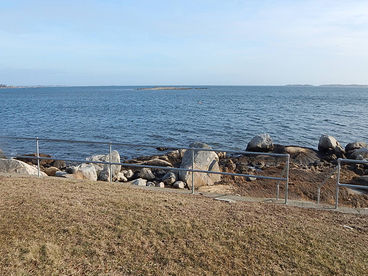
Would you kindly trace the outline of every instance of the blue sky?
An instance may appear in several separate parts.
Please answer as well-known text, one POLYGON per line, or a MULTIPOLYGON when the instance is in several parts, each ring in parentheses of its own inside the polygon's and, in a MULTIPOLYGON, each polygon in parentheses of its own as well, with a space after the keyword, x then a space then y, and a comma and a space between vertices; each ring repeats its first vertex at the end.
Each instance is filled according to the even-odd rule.
POLYGON ((319 0, 268 1, 264 0, 244 1, 227 0, 167 1, 112 0, 68 1, 26 1, 10 0, 0 2, 0 83, 21 85, 136 85, 204 84, 213 85, 276 85, 300 83, 317 84, 335 83, 348 84, 353 83, 368 84, 368 1, 340 0, 329 1, 319 0))

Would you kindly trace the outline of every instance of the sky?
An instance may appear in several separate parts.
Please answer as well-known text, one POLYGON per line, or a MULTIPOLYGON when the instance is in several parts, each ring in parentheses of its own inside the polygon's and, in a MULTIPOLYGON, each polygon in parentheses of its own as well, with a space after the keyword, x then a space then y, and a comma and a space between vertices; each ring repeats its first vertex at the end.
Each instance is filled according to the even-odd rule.
POLYGON ((296 84, 368 84, 368 0, 335 0, 331 1, 317 0, 243 0, 188 0, 184 1, 97 0, 82 1, 56 0, 40 1, 0 0, 0 82, 9 85, 273 85, 296 84))

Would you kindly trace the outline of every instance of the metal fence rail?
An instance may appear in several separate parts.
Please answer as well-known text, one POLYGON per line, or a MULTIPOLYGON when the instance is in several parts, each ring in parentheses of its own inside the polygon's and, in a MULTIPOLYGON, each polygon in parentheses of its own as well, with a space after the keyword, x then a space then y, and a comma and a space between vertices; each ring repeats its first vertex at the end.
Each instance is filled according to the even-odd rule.
POLYGON ((338 159, 337 172, 338 172, 337 177, 336 187, 335 204, 335 209, 338 209, 339 191, 340 186, 342 187, 346 187, 364 189, 368 189, 368 186, 351 184, 341 183, 340 184, 341 169, 341 165, 342 163, 361 164, 368 164, 368 161, 366 160, 362 160, 344 159, 340 158, 338 159))
POLYGON ((134 144, 110 142, 75 140, 70 140, 58 139, 22 137, 0 136, 0 138, 12 140, 27 140, 36 142, 36 156, 16 156, 16 158, 22 158, 26 159, 37 160, 38 177, 40 177, 40 160, 47 160, 62 161, 83 163, 102 164, 109 165, 110 175, 110 182, 112 182, 112 165, 120 165, 126 167, 143 168, 160 169, 170 171, 184 171, 192 173, 192 192, 194 195, 194 173, 202 173, 246 177, 252 177, 258 179, 277 180, 277 187, 276 196, 279 200, 279 187, 280 181, 285 181, 285 205, 288 201, 289 168, 290 156, 289 154, 270 153, 260 152, 237 151, 218 149, 195 148, 187 147, 181 147, 165 146, 134 144), (194 153, 199 151, 218 152, 222 152, 246 155, 260 155, 286 158, 284 168, 280 177, 277 177, 258 175, 243 174, 237 173, 219 172, 194 169, 194 153), (192 152, 192 169, 157 166, 118 162, 111 162, 112 145, 124 146, 139 147, 159 148, 159 147, 167 149, 176 150, 180 149, 189 150, 192 152), (77 159, 70 159, 62 158, 62 159, 43 157, 40 156, 40 150, 39 141, 66 143, 76 143, 97 144, 108 145, 109 155, 109 161, 93 161, 77 159), (286 173, 285 177, 282 176, 286 173))

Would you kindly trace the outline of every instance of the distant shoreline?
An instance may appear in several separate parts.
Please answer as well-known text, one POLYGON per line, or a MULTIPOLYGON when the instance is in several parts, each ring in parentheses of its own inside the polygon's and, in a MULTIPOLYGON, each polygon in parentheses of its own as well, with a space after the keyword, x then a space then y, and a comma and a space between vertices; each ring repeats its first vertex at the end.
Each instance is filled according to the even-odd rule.
POLYGON ((206 87, 178 87, 174 86, 166 87, 168 86, 164 86, 160 87, 151 87, 141 88, 137 88, 137 90, 189 90, 196 89, 194 90, 209 89, 206 87))

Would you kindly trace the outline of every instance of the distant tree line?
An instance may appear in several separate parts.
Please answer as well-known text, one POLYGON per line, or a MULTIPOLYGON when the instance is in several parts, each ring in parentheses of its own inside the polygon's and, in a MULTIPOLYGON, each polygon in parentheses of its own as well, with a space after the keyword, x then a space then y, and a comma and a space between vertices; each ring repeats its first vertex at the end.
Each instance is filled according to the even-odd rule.
POLYGON ((0 84, 0 88, 3 88, 8 86, 4 84, 0 84))

